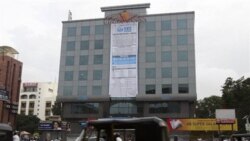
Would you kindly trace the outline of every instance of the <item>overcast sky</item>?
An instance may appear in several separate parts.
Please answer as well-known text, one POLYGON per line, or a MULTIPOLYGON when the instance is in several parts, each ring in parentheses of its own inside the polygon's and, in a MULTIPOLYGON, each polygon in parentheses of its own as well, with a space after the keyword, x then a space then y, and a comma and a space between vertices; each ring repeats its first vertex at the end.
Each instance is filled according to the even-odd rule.
POLYGON ((104 13, 101 12, 100 7, 128 4, 151 3, 148 14, 179 12, 190 11, 195 11, 195 41, 196 69, 197 97, 200 99, 213 95, 221 96, 221 87, 224 83, 227 77, 231 77, 238 80, 241 76, 250 77, 250 0, 153 0, 149 1, 141 0, 0 0, 0 45, 7 45, 16 49, 19 53, 18 58, 23 64, 22 82, 31 82, 58 81, 59 65, 61 43, 62 21, 67 20, 68 10, 72 10, 73 20, 100 18, 104 18, 104 13))

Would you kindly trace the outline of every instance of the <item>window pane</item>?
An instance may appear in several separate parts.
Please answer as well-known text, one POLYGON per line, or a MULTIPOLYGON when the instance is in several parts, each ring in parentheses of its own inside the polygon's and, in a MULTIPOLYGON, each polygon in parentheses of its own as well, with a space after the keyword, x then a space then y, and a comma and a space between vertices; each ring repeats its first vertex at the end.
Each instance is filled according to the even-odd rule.
POLYGON ((68 27, 67 32, 67 36, 76 36, 76 27, 68 27))
POLYGON ((155 22, 153 21, 148 21, 150 22, 146 22, 146 31, 155 31, 156 27, 155 26, 155 22))
POLYGON ((65 81, 72 81, 73 79, 73 71, 65 71, 64 78, 65 81))
POLYGON ((80 71, 79 70, 79 75, 78 80, 87 80, 88 78, 88 71, 84 70, 80 71))
POLYGON ((94 55, 94 64, 102 64, 103 62, 103 55, 94 55))
POLYGON ((177 22, 177 29, 187 29, 187 19, 178 19, 177 22))
POLYGON ((172 44, 172 37, 169 35, 165 36, 162 36, 161 41, 161 45, 164 46, 171 46, 172 44))
POLYGON ((102 78, 102 70, 94 70, 93 75, 93 79, 96 80, 101 80, 102 78))
POLYGON ((88 65, 88 55, 82 55, 80 56, 79 65, 88 65))
POLYGON ((168 104, 169 110, 168 108, 169 112, 170 113, 180 113, 181 109, 180 107, 180 103, 178 102, 169 102, 168 104))
POLYGON ((75 41, 69 41, 67 42, 66 51, 74 51, 75 49, 75 41))
POLYGON ((94 86, 93 85, 92 90, 93 95, 101 95, 102 93, 102 87, 100 86, 94 86))
POLYGON ((103 34, 104 29, 103 25, 96 25, 95 28, 95 34, 103 34))
POLYGON ((74 64, 74 56, 66 56, 66 58, 65 65, 68 66, 73 66, 74 64))
POLYGON ((63 89, 63 95, 66 96, 72 95, 73 87, 71 86, 64 86, 63 89))
POLYGON ((82 26, 81 29, 81 35, 89 35, 90 33, 90 26, 82 26))
POLYGON ((178 67, 178 76, 179 78, 188 77, 188 67, 178 67))
POLYGON ((155 68, 146 68, 146 73, 145 74, 146 76, 144 77, 149 78, 155 78, 156 74, 155 68))
POLYGON ((78 86, 78 95, 81 96, 86 96, 87 94, 87 86, 78 86))
POLYGON ((156 86, 154 85, 146 85, 146 89, 145 93, 148 94, 155 94, 156 92, 155 88, 156 90, 156 86))
POLYGON ((158 103, 153 103, 149 104, 149 113, 168 113, 168 103, 164 102, 160 102, 158 103))
POLYGON ((162 78, 172 78, 172 68, 162 68, 162 78))
POLYGON ((81 41, 80 46, 80 50, 88 50, 89 48, 89 41, 87 40, 85 41, 81 41))
POLYGON ((146 46, 148 47, 152 47, 156 45, 156 40, 155 36, 153 37, 146 37, 146 46))
POLYGON ((177 45, 187 45, 188 44, 188 40, 187 35, 177 35, 177 45))
POLYGON ((146 62, 155 62, 156 60, 156 56, 155 52, 147 52, 146 55, 146 62))
POLYGON ((169 20, 167 21, 162 21, 161 24, 161 29, 164 30, 171 30, 171 21, 169 20))
POLYGON ((172 85, 170 84, 162 84, 162 94, 171 94, 172 92, 172 85))
POLYGON ((81 103, 79 104, 71 104, 71 113, 74 114, 97 114, 99 113, 99 109, 100 105, 99 103, 81 103))
POLYGON ((161 58, 162 62, 171 62, 172 60, 172 56, 171 52, 167 51, 163 51, 161 54, 161 58))
POLYGON ((95 40, 95 49, 103 49, 103 40, 95 40))
POLYGON ((179 84, 178 87, 178 92, 181 93, 189 93, 189 88, 188 84, 179 84))
POLYGON ((177 58, 178 56, 178 61, 188 61, 188 51, 178 51, 177 58))

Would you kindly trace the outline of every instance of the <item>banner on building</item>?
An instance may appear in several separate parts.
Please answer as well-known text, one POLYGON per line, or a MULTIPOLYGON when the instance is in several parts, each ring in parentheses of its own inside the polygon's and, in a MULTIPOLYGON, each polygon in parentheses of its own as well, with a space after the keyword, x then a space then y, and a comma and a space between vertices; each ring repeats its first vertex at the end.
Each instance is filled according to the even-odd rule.
POLYGON ((5 89, 0 89, 0 101, 5 101, 9 100, 9 96, 8 91, 4 90, 5 89))
POLYGON ((234 124, 221 124, 223 125, 216 124, 216 119, 167 119, 167 123, 170 130, 185 131, 220 131, 236 131, 238 130, 238 126, 237 121, 236 119, 234 124))
POLYGON ((135 97, 138 93, 138 72, 137 68, 138 52, 138 23, 136 22, 128 22, 130 23, 125 23, 111 24, 111 38, 110 61, 110 72, 109 87, 109 91, 110 97, 135 97))

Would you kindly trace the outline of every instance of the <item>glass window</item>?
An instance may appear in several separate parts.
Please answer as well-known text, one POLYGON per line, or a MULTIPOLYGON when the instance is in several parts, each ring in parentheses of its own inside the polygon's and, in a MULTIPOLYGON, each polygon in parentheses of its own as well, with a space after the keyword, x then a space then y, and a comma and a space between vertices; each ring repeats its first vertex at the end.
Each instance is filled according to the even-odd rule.
POLYGON ((76 104, 71 104, 71 113, 74 114, 97 114, 99 113, 100 105, 99 103, 80 103, 76 104))
POLYGON ((178 76, 179 78, 188 77, 188 67, 178 67, 178 76))
POLYGON ((165 51, 161 52, 161 58, 162 62, 171 62, 172 60, 172 55, 170 51, 165 51))
POLYGON ((88 71, 86 70, 81 70, 83 71, 79 71, 79 75, 78 80, 87 80, 88 78, 88 71))
POLYGON ((146 55, 146 62, 155 62, 156 60, 156 56, 155 52, 147 52, 146 55))
POLYGON ((177 35, 177 45, 187 45, 188 43, 188 39, 187 35, 177 35))
POLYGON ((75 41, 69 41, 67 42, 66 51, 74 51, 75 49, 75 41))
POLYGON ((78 96, 86 96, 87 94, 87 86, 78 86, 78 96))
POLYGON ((158 103, 153 103, 149 104, 149 113, 168 113, 168 103, 166 102, 160 102, 158 103))
POLYGON ((76 27, 68 27, 67 32, 67 36, 76 36, 76 27))
POLYGON ((155 68, 146 68, 146 73, 145 74, 146 76, 145 77, 150 79, 155 78, 156 74, 156 72, 155 68))
POLYGON ((68 66, 73 66, 74 64, 74 56, 66 56, 66 58, 65 65, 68 66))
POLYGON ((154 36, 152 37, 146 37, 146 46, 149 47, 154 47, 156 44, 156 37, 154 36))
POLYGON ((104 33, 104 29, 103 25, 95 25, 95 32, 96 36, 98 34, 103 34, 104 33))
POLYGON ((72 81, 73 79, 73 71, 65 71, 64 80, 67 81, 72 81))
POLYGON ((81 59, 79 61, 79 65, 88 65, 88 55, 81 55, 79 59, 81 59))
POLYGON ((102 64, 103 62, 103 55, 94 55, 94 64, 102 64))
POLYGON ((161 30, 171 30, 171 20, 166 20, 168 21, 162 21, 161 24, 161 30))
POLYGON ((119 114, 117 115, 125 114, 123 115, 132 114, 137 114, 138 112, 137 105, 133 103, 129 102, 119 102, 121 103, 116 103, 111 105, 110 110, 110 114, 119 114))
POLYGON ((102 87, 100 86, 92 86, 92 91, 93 95, 101 95, 102 93, 102 87))
POLYGON ((171 46, 172 44, 172 37, 169 35, 165 35, 167 36, 162 36, 161 41, 161 45, 164 46, 171 46))
POLYGON ((166 68, 162 68, 161 70, 162 72, 161 71, 162 75, 162 78, 172 78, 172 68, 168 68, 170 67, 166 68))
POLYGON ((72 95, 73 89, 73 87, 71 86, 64 86, 63 89, 63 94, 64 96, 68 96, 72 95))
POLYGON ((90 35, 90 26, 82 26, 81 29, 81 35, 90 35))
POLYGON ((187 29, 187 19, 178 19, 177 22, 177 29, 187 29))
POLYGON ((188 51, 178 51, 177 56, 178 61, 188 61, 188 51))
POLYGON ((172 92, 172 85, 170 84, 162 84, 162 94, 171 94, 172 92))
POLYGON ((168 108, 169 112, 170 113, 180 113, 181 109, 180 104, 179 102, 169 102, 168 104, 169 110, 168 108))
POLYGON ((95 40, 95 49, 103 49, 103 40, 95 40))
POLYGON ((178 92, 181 93, 189 93, 189 88, 188 84, 179 84, 178 87, 178 92))
POLYGON ((149 21, 147 22, 146 23, 146 31, 155 31, 156 28, 155 23, 154 21, 149 21))
POLYGON ((89 41, 87 40, 83 41, 81 41, 80 46, 80 50, 88 50, 89 48, 89 41))
POLYGON ((93 79, 96 80, 102 80, 102 70, 94 70, 93 75, 93 79))
POLYGON ((146 89, 145 93, 148 94, 155 94, 156 92, 156 86, 153 84, 149 85, 146 85, 146 89))

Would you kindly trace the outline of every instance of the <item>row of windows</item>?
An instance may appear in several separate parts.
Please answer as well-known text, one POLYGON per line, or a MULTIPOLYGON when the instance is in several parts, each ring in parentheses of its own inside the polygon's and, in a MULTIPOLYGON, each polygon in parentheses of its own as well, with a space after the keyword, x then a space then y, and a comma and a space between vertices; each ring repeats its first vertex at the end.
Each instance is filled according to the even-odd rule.
MULTIPOLYGON (((178 19, 176 23, 177 30, 178 29, 186 29, 188 28, 187 19, 178 19)), ((156 22, 154 21, 149 21, 145 22, 145 30, 148 31, 155 31, 156 29, 156 22)), ((161 21, 161 30, 171 30, 172 28, 172 22, 171 20, 167 20, 165 21, 161 21)), ((104 26, 102 25, 95 25, 94 31, 95 35, 103 34, 104 32, 104 26)), ((86 36, 86 35, 90 35, 90 26, 81 26, 81 35, 86 36)), ((69 27, 67 30, 67 36, 76 36, 76 27, 69 27)))
MULTIPOLYGON (((143 109, 142 105, 140 105, 130 102, 121 102, 119 103, 111 104, 109 112, 111 115, 120 114, 141 114, 143 113, 143 109)), ((149 105, 148 112, 152 114, 159 113, 180 113, 181 110, 180 103, 176 102, 159 102, 155 103, 149 103, 149 105)), ((74 114, 98 114, 99 112, 100 104, 98 103, 83 103, 79 104, 71 104, 71 113, 74 114)))
MULTIPOLYGON (((169 46, 173 45, 172 37, 171 35, 161 36, 161 46, 169 46)), ((188 35, 177 35, 177 45, 188 45, 188 35)), ((154 36, 150 36, 152 37, 146 37, 145 44, 148 47, 155 47, 156 45, 156 37, 154 36)), ((68 41, 66 45, 66 51, 75 51, 76 47, 76 42, 74 41, 68 41)), ((89 40, 85 40, 80 42, 80 50, 89 50, 90 47, 89 40)), ((103 49, 103 40, 95 40, 94 43, 94 49, 103 49)))
MULTIPOLYGON (((161 62, 171 62, 172 60, 172 52, 168 51, 162 51, 161 54, 161 62)), ((151 63, 156 62, 156 53, 154 52, 146 52, 145 57, 145 62, 151 63)), ((188 61, 188 51, 178 51, 177 54, 177 61, 188 61)), ((79 59, 79 65, 86 65, 90 64, 89 59, 89 55, 81 55, 79 59)), ((74 63, 75 59, 75 56, 66 56, 65 61, 65 66, 72 66, 76 63, 74 63)), ((94 55, 93 64, 103 64, 103 55, 94 55)))
MULTIPOLYGON (((28 96, 26 95, 21 95, 21 99, 28 99, 28 96)), ((36 95, 31 95, 30 94, 29 99, 36 99, 36 95)))
MULTIPOLYGON (((154 84, 149 84, 145 86, 145 94, 156 94, 156 85, 154 84)), ((161 87, 161 93, 164 94, 171 94, 172 92, 172 85, 170 84, 162 84, 161 87)), ((179 84, 178 87, 178 91, 180 94, 189 93, 189 85, 187 84, 179 84)), ((87 86, 78 86, 78 93, 77 91, 78 96, 86 96, 87 94, 87 86)), ((73 89, 73 87, 71 86, 64 86, 63 89, 63 95, 68 96, 72 95, 73 89)), ((102 93, 102 86, 92 86, 92 95, 101 95, 102 93)))
MULTIPOLYGON (((146 68, 145 71, 145 78, 148 79, 155 79, 156 77, 156 68, 146 68)), ((161 78, 172 78, 172 68, 168 67, 163 67, 165 68, 161 68, 161 78)), ((181 78, 187 78, 189 76, 188 67, 178 67, 178 77, 181 78)), ((79 81, 83 81, 88 80, 88 71, 86 70, 82 70, 78 72, 78 79, 79 81)), ((64 76, 64 80, 67 81, 73 81, 74 79, 74 71, 65 71, 64 76)), ((102 80, 103 72, 102 70, 94 70, 93 73, 93 80, 102 80)))

